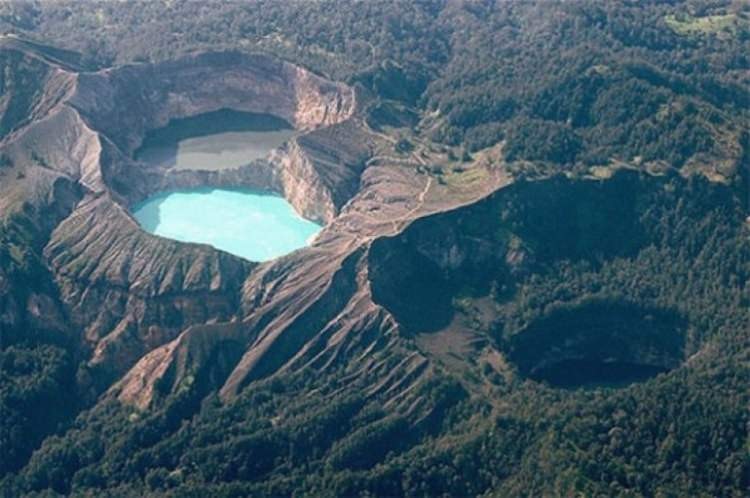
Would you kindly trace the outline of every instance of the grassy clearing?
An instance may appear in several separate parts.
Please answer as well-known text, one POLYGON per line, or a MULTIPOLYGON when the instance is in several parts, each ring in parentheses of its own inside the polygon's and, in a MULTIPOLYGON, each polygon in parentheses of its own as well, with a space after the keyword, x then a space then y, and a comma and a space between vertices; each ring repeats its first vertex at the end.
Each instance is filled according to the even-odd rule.
POLYGON ((698 36, 713 35, 736 36, 737 32, 747 30, 750 24, 750 21, 744 15, 730 14, 724 14, 699 17, 694 17, 687 14, 679 14, 677 15, 667 15, 664 19, 666 24, 675 32, 683 36, 698 36))
POLYGON ((459 167, 458 168, 454 168, 447 172, 442 176, 443 180, 449 187, 461 189, 470 189, 481 185, 488 180, 488 173, 486 169, 481 167, 474 167, 466 169, 459 167))

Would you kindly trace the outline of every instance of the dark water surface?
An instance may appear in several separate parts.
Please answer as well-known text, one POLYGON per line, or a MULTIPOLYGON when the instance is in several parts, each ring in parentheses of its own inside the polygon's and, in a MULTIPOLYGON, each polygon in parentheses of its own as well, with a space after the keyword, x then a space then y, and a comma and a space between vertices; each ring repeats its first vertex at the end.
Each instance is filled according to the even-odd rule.
POLYGON ((274 116, 234 111, 225 109, 219 111, 171 121, 166 127, 150 131, 145 138, 141 147, 136 153, 136 158, 147 163, 164 166, 178 170, 212 170, 233 169, 265 157, 274 149, 279 147, 294 136, 295 132, 287 122, 274 116))

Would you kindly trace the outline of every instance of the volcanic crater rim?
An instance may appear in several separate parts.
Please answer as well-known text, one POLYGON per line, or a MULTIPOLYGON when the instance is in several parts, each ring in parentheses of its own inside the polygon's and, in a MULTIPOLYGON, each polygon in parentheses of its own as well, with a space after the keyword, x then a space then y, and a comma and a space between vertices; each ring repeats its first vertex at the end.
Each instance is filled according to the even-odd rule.
POLYGON ((349 120, 357 108, 354 90, 345 84, 331 81, 292 64, 270 56, 229 52, 200 52, 169 61, 120 66, 93 73, 80 73, 70 104, 99 139, 101 150, 98 163, 102 193, 109 191, 111 202, 121 205, 129 218, 143 230, 133 213, 144 203, 156 196, 193 189, 209 188, 279 196, 289 203, 299 217, 325 227, 338 215, 338 211, 351 194, 351 183, 358 180, 358 171, 346 171, 351 166, 341 160, 334 175, 320 170, 331 165, 330 156, 316 157, 322 151, 336 157, 346 157, 326 135, 316 133, 349 120), (180 165, 178 155, 187 141, 193 148, 191 162, 180 165), (146 155, 150 148, 163 148, 169 158, 154 160, 146 155), (229 163, 201 165, 204 158, 212 163, 216 159, 228 159, 229 163), (211 143, 212 137, 221 139, 219 144, 211 143), (305 144, 297 142, 304 136, 305 144))

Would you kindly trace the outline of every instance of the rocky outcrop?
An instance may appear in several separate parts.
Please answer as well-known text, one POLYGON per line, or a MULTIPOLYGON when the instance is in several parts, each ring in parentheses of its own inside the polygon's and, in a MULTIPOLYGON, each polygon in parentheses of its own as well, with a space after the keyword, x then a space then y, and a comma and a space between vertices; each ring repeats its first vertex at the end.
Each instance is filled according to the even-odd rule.
POLYGON ((359 180, 365 168, 366 160, 371 156, 374 140, 357 122, 347 122, 320 129, 296 138, 283 148, 272 155, 271 160, 275 170, 279 172, 280 190, 293 206, 307 218, 327 223, 332 221, 346 202, 356 194, 359 188, 359 180))
POLYGON ((23 130, 6 150, 6 154, 14 164, 38 166, 56 172, 78 183, 87 190, 99 193, 104 192, 107 188, 102 177, 100 163, 102 152, 102 143, 99 135, 88 127, 73 109, 65 105, 61 105, 47 116, 23 130))
MULTIPOLYGON (((241 353, 243 345, 243 325, 234 322, 223 324, 214 324, 195 326, 186 329, 179 337, 159 348, 155 349, 143 357, 135 368, 131 369, 123 379, 113 386, 111 391, 117 394, 121 401, 146 410, 158 397, 186 388, 190 388, 195 381, 195 376, 209 365, 208 361, 216 357, 215 353, 221 349, 222 345, 233 344, 235 353, 241 353)), ((233 364, 237 361, 235 357, 233 364)))
POLYGON ((226 108, 242 111, 274 115, 286 120, 296 129, 304 132, 341 122, 352 116, 356 106, 354 91, 342 84, 330 82, 301 68, 266 56, 226 52, 222 53, 201 53, 165 63, 132 65, 80 75, 75 93, 70 102, 94 128, 111 138, 129 156, 140 144, 147 130, 165 126, 172 119, 198 115, 226 108))
POLYGON ((76 67, 72 54, 31 43, 13 36, 1 35, 0 40, 0 64, 4 68, 3 75, 0 79, 0 139, 47 115, 62 101, 68 98, 73 89, 76 77, 75 73, 76 67))

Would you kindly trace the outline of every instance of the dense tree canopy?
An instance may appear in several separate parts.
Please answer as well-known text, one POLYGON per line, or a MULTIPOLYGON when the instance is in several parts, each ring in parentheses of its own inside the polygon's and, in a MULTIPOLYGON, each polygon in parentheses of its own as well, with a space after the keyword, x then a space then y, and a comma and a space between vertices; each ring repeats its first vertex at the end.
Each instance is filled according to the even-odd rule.
MULTIPOLYGON (((527 181, 509 188, 499 217, 478 222, 536 254, 530 268, 511 279, 497 268, 482 268, 495 317, 484 339, 516 363, 503 374, 487 361, 471 363, 463 373, 440 367, 419 394, 431 416, 416 419, 383 406, 383 398, 366 395, 368 378, 353 386, 336 370, 321 376, 287 375, 254 383, 230 404, 200 384, 169 397, 158 410, 140 411, 109 400, 94 406, 85 396, 85 353, 29 318, 26 336, 0 334, 0 495, 19 496, 31 493, 131 496, 744 496, 750 487, 750 367, 750 240, 747 219, 750 99, 750 5, 737 1, 458 1, 436 0, 196 2, 192 1, 70 2, 11 2, 0 4, 0 31, 15 32, 83 53, 82 62, 90 71, 117 64, 164 60, 193 50, 222 49, 269 52, 339 80, 362 86, 374 98, 369 117, 387 126, 406 128, 421 140, 474 152, 499 143, 508 163, 531 162, 559 174, 543 181, 567 193, 553 203, 527 181), (562 389, 524 371, 525 333, 557 337, 556 322, 597 329, 611 327, 614 318, 626 328, 680 328, 679 351, 660 375, 625 385, 582 385, 562 389), (588 168, 602 165, 657 166, 661 177, 637 173, 606 180, 614 191, 596 188, 588 168), (720 174, 724 184, 685 174, 695 169, 720 174), (566 220, 582 218, 585 231, 566 220)), ((17 284, 21 301, 0 305, 22 314, 31 296, 56 291, 38 254, 43 246, 21 215, 0 226, 0 287, 17 284)), ((0 136, 27 112, 23 97, 0 120, 0 136)), ((414 144, 402 138, 396 148, 411 152, 414 144)))

